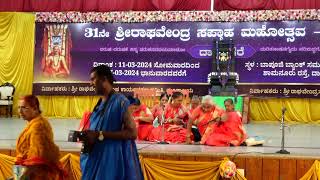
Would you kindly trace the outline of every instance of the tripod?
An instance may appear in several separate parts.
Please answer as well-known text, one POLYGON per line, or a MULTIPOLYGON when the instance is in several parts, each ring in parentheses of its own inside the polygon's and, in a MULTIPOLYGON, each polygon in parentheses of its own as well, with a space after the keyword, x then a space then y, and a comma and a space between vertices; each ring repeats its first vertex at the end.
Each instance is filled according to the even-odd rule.
POLYGON ((285 133, 285 132, 284 128, 286 127, 285 124, 284 120, 284 116, 286 109, 287 108, 283 108, 282 110, 281 125, 280 125, 282 132, 281 146, 281 150, 280 150, 275 153, 286 154, 290 154, 290 152, 284 149, 285 133))

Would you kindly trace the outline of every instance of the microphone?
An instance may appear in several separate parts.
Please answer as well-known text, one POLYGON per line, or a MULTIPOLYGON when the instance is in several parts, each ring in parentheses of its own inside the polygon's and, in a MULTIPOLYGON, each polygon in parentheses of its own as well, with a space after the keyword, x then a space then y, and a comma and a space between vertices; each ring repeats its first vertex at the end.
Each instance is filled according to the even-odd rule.
POLYGON ((166 142, 164 136, 165 130, 164 126, 165 120, 165 112, 167 108, 167 103, 163 108, 162 106, 162 110, 163 110, 161 114, 161 118, 160 122, 161 128, 161 141, 157 143, 160 144, 170 144, 166 142))
POLYGON ((282 110, 283 115, 287 109, 284 107, 283 106, 282 110))
POLYGON ((285 154, 289 154, 291 153, 286 150, 284 148, 285 144, 284 146, 285 142, 284 144, 285 138, 285 132, 284 128, 286 127, 285 125, 284 114, 287 109, 284 107, 283 106, 282 111, 281 124, 280 128, 282 133, 280 134, 282 134, 281 145, 281 150, 280 150, 275 153, 285 154))

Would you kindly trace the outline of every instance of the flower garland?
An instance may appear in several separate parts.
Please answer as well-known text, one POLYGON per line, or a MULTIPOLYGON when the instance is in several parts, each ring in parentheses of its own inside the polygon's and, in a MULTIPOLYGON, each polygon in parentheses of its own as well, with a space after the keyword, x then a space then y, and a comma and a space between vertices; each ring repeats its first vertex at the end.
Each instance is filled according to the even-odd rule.
POLYGON ((87 12, 83 13, 79 12, 40 12, 36 13, 36 22, 49 22, 72 23, 101 22, 120 22, 124 23, 147 22, 158 22, 162 21, 171 22, 185 21, 206 22, 243 22, 266 21, 275 21, 298 20, 320 20, 320 10, 312 9, 307 10, 269 10, 247 11, 142 11, 112 12, 87 12))

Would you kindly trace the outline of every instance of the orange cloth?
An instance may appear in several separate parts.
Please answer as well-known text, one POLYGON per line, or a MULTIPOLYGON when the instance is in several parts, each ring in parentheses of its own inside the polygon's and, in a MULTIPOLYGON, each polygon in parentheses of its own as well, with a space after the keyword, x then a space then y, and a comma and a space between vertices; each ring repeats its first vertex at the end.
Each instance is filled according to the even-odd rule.
POLYGON ((20 135, 17 142, 16 153, 16 164, 23 165, 29 168, 33 168, 35 173, 30 174, 30 179, 35 180, 44 180, 42 179, 51 180, 57 180, 62 177, 60 176, 63 171, 60 167, 59 156, 59 148, 54 144, 53 135, 52 129, 49 123, 44 117, 38 116, 30 121, 20 135))
POLYGON ((157 116, 160 121, 163 111, 163 107, 160 106, 160 104, 158 104, 154 106, 151 111, 153 115, 154 118, 157 118, 157 116))
POLYGON ((242 124, 241 118, 237 112, 226 112, 226 116, 227 120, 224 122, 215 123, 211 125, 208 126, 202 138, 200 143, 203 144, 214 146, 228 146, 232 145, 237 146, 244 142, 247 136, 242 124))
MULTIPOLYGON (((148 123, 149 122, 142 121, 138 119, 138 120, 135 121, 138 132, 138 140, 148 140, 148 138, 153 128, 153 126, 152 122, 148 123)), ((145 105, 141 105, 139 109, 132 113, 132 116, 135 117, 153 117, 152 113, 151 112, 145 105)))
MULTIPOLYGON (((164 126, 165 129, 164 134, 164 139, 166 142, 177 143, 182 143, 186 141, 186 138, 187 130, 180 125, 175 125, 171 123, 166 122, 164 126)), ((164 116, 167 121, 170 117, 172 119, 177 117, 181 119, 185 122, 189 121, 188 120, 188 114, 187 109, 183 106, 177 107, 177 108, 170 105, 168 105, 165 109, 164 116)), ((162 128, 163 127, 159 126, 158 127, 153 129, 149 137, 150 142, 151 141, 161 141, 162 137, 162 128)), ((193 137, 190 138, 193 139, 193 137)))
POLYGON ((220 109, 217 107, 212 108, 210 111, 204 112, 201 106, 200 106, 195 109, 194 109, 192 113, 191 118, 193 120, 193 124, 195 124, 198 128, 198 129, 202 137, 204 133, 210 122, 211 121, 218 117, 221 117, 224 112, 222 109, 220 109))
POLYGON ((49 61, 45 64, 44 73, 47 76, 54 76, 59 75, 63 77, 67 76, 68 74, 67 70, 66 70, 62 61, 65 61, 65 58, 63 56, 59 55, 55 56, 54 54, 51 54, 47 59, 46 61, 49 61), (54 58, 58 58, 58 63, 56 66, 54 63, 54 58))
POLYGON ((167 105, 169 106, 166 106, 164 115, 166 120, 170 118, 173 119, 177 117, 178 118, 183 119, 184 122, 187 122, 188 120, 188 110, 182 105, 178 107, 174 107, 171 105, 167 105))
POLYGON ((80 122, 80 124, 78 130, 81 131, 89 129, 90 125, 90 120, 91 112, 89 111, 87 111, 83 113, 83 116, 80 122))
POLYGON ((201 106, 198 106, 194 108, 193 109, 190 105, 188 113, 190 117, 191 116, 195 109, 199 108, 201 106))

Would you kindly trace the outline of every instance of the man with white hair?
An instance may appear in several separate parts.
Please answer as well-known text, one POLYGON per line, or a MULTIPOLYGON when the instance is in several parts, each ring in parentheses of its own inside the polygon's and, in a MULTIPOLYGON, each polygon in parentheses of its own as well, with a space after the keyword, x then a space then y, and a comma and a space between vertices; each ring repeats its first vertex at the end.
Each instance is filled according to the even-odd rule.
MULTIPOLYGON (((203 136, 209 124, 216 123, 214 122, 219 122, 224 111, 216 106, 214 103, 213 98, 211 95, 207 95, 202 97, 201 105, 195 109, 191 115, 191 117, 188 122, 187 129, 187 138, 186 142, 191 144, 191 140, 190 138, 192 125, 196 126, 198 128, 200 135, 203 136)), ((202 136, 201 140, 202 141, 203 137, 202 136)))

